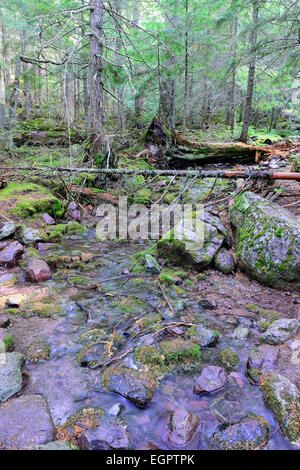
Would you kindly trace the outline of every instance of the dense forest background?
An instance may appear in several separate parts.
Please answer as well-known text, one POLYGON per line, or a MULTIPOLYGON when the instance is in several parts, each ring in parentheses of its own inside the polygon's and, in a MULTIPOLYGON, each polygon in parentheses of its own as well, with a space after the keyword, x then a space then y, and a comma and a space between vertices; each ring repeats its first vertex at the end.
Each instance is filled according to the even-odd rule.
POLYGON ((299 129, 300 58, 300 3, 293 0, 113 0, 47 0, 2 0, 0 8, 0 113, 1 145, 12 148, 14 133, 24 130, 24 122, 32 122, 40 117, 67 123, 69 130, 78 127, 88 133, 97 152, 101 152, 105 135, 131 136, 133 130, 142 131, 155 115, 169 129, 175 128, 187 133, 191 129, 197 129, 213 136, 237 139, 246 142, 248 136, 258 131, 283 136, 299 129))

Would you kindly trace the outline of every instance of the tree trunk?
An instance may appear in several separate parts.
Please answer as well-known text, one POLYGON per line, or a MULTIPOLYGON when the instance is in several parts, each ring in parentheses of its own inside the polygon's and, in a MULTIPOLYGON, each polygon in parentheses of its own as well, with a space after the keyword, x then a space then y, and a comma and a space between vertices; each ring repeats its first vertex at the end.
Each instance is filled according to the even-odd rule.
POLYGON ((13 139, 14 130, 16 125, 16 112, 19 94, 20 79, 21 71, 21 62, 19 57, 17 57, 16 62, 16 66, 15 77, 13 86, 10 99, 9 120, 9 148, 11 152, 14 144, 13 139))
POLYGON ((246 142, 248 137, 248 133, 251 117, 252 105, 254 85, 255 75, 256 61, 256 57, 255 48, 257 41, 257 30, 258 24, 259 4, 259 0, 252 0, 253 6, 253 23, 250 38, 250 52, 251 56, 250 60, 248 76, 247 95, 244 112, 244 118, 241 136, 240 139, 242 142, 246 142))
POLYGON ((230 93, 230 113, 229 122, 232 133, 234 131, 236 116, 235 99, 236 77, 236 67, 235 63, 237 50, 237 36, 238 20, 237 13, 234 18, 232 36, 232 58, 233 62, 232 67, 232 75, 230 93))
POLYGON ((188 33, 189 33, 188 21, 189 5, 189 0, 185 0, 185 56, 184 79, 184 105, 183 128, 183 132, 185 135, 187 126, 188 104, 188 86, 189 66, 189 57, 188 53, 189 39, 188 33))
POLYGON ((100 154, 102 150, 103 136, 103 76, 103 62, 102 58, 103 48, 102 44, 103 30, 103 0, 92 0, 93 11, 91 9, 90 20, 91 29, 90 46, 90 104, 91 126, 90 132, 91 134, 91 148, 94 155, 100 154))

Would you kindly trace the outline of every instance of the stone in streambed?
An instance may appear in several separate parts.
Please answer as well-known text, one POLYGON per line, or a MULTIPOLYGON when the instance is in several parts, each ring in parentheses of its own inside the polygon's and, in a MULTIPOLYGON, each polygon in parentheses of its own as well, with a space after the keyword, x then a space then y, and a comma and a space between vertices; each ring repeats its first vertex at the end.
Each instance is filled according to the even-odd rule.
POLYGON ((115 425, 103 424, 94 429, 92 429, 85 432, 80 436, 79 445, 80 449, 85 450, 124 450, 128 449, 129 445, 129 438, 128 434, 121 425, 115 425))
POLYGON ((282 318, 278 320, 271 324, 262 336, 262 341, 268 344, 275 345, 281 344, 294 337, 297 333, 300 327, 300 324, 297 319, 282 318))
POLYGON ((40 259, 36 259, 36 258, 29 262, 29 263, 26 270, 26 274, 28 279, 32 282, 42 282, 50 279, 51 277, 51 271, 47 263, 40 259))
POLYGON ((9 243, 5 248, 0 251, 0 266, 2 265, 11 267, 16 265, 19 258, 24 252, 24 248, 18 241, 14 241, 14 242, 9 243))
POLYGON ((264 399, 266 403, 272 411, 280 426, 282 433, 292 442, 299 441, 300 437, 300 393, 298 388, 287 378, 281 375, 274 373, 270 375, 266 375, 260 378, 259 384, 263 393, 264 399))
POLYGON ((151 401, 157 385, 156 381, 152 374, 146 371, 138 371, 121 366, 119 367, 110 367, 106 369, 102 377, 102 383, 104 388, 109 391, 120 395, 126 398, 139 408, 143 408, 151 401))
POLYGON ((200 423, 200 419, 194 414, 190 413, 183 409, 177 409, 172 413, 169 424, 170 431, 168 437, 169 442, 175 445, 180 446, 185 446, 191 441, 195 434, 200 423))
POLYGON ((23 230, 22 240, 25 245, 29 245, 34 243, 42 241, 42 236, 39 230, 38 229, 34 229, 28 228, 23 230))
POLYGON ((215 392, 223 388, 227 380, 227 374, 224 368, 216 366, 208 366, 204 368, 201 374, 196 380, 194 386, 194 393, 198 395, 205 393, 210 393, 215 392))
POLYGON ((145 260, 146 270, 152 273, 153 274, 159 274, 161 270, 159 265, 155 258, 154 257, 150 255, 146 255, 145 258, 145 260))
POLYGON ((4 402, 14 395, 20 392, 22 387, 22 374, 21 370, 25 362, 25 358, 22 354, 15 352, 3 354, 3 350, 0 354, 0 403, 4 402))
POLYGON ((268 439, 270 431, 270 425, 263 417, 254 415, 248 415, 238 422, 228 426, 224 430, 214 433, 212 440, 212 449, 223 450, 251 450, 255 449, 262 444, 268 439))
POLYGON ((248 358, 247 365, 247 372, 250 378, 255 382, 257 382, 260 374, 262 373, 264 374, 268 372, 273 371, 277 364, 279 353, 279 348, 275 346, 265 344, 258 346, 258 348, 251 352, 248 358))
POLYGON ((215 256, 214 261, 215 267, 221 272, 225 274, 229 274, 234 272, 235 270, 235 261, 233 257, 225 248, 221 248, 215 256))
POLYGON ((0 240, 7 238, 8 238, 14 234, 16 230, 16 227, 14 223, 8 222, 1 225, 0 223, 0 240))
POLYGON ((27 395, 11 401, 0 407, 0 449, 5 450, 28 450, 34 446, 47 443, 54 440, 55 436, 55 428, 48 407, 46 400, 40 395, 27 395))

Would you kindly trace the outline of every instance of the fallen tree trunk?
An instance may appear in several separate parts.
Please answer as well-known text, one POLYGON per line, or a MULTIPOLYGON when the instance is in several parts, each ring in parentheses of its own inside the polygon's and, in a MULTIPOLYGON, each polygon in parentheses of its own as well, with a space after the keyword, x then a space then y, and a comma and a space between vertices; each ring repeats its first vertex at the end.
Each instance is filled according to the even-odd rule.
POLYGON ((202 143, 188 140, 184 137, 177 133, 173 133, 173 147, 169 154, 169 159, 181 162, 190 162, 192 161, 196 163, 220 162, 229 161, 258 162, 262 159, 276 155, 282 157, 285 155, 280 150, 269 147, 258 147, 249 145, 239 142, 224 143, 220 142, 202 143))
POLYGON ((31 131, 29 132, 15 135, 13 139, 15 145, 18 146, 29 145, 33 146, 37 145, 58 146, 67 146, 71 143, 72 144, 80 144, 84 142, 84 137, 75 131, 71 131, 70 133, 62 131, 31 131))
POLYGON ((4 166, 0 166, 0 170, 29 171, 37 171, 46 174, 47 172, 76 173, 96 173, 110 175, 134 175, 153 176, 157 175, 166 176, 181 176, 205 178, 210 178, 215 177, 233 179, 239 178, 246 179, 250 178, 257 179, 262 179, 273 180, 277 179, 286 180, 295 180, 300 181, 300 173, 256 171, 243 171, 209 170, 205 171, 199 170, 158 170, 142 169, 138 170, 132 169, 113 169, 91 168, 75 168, 53 167, 49 167, 45 166, 41 167, 31 166, 8 167, 4 166))

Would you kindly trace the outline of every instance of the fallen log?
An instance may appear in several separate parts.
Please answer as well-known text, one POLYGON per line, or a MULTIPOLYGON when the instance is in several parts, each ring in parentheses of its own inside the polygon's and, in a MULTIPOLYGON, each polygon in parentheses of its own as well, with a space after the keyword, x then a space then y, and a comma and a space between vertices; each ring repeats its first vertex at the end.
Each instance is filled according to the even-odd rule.
POLYGON ((270 146, 266 147, 259 147, 245 144, 241 142, 235 142, 225 143, 221 142, 203 143, 189 140, 177 133, 173 133, 173 147, 169 153, 169 159, 181 162, 191 162, 191 161, 200 163, 232 161, 254 162, 258 162, 262 159, 275 155, 283 158, 285 153, 278 149, 274 149, 270 146))
POLYGON ((295 180, 300 181, 300 173, 277 172, 267 171, 237 171, 215 170, 169 170, 147 169, 141 169, 137 170, 133 169, 123 169, 85 168, 48 167, 44 166, 39 167, 35 166, 26 166, 12 167, 0 166, 0 170, 29 171, 37 171, 41 173, 53 172, 72 173, 96 173, 110 175, 134 175, 153 176, 157 175, 166 176, 181 176, 205 178, 212 178, 216 177, 220 178, 237 179, 235 178, 249 179, 247 178, 273 180, 277 179, 286 180, 295 180))
POLYGON ((31 131, 29 132, 15 135, 13 139, 15 145, 18 146, 27 145, 32 146, 39 145, 56 146, 58 145, 63 146, 67 146, 71 141, 71 144, 80 144, 84 142, 84 138, 79 133, 75 131, 71 131, 70 134, 66 131, 31 131))
POLYGON ((108 202, 117 205, 119 200, 117 196, 113 194, 108 192, 104 192, 100 190, 83 187, 75 185, 68 185, 67 187, 70 192, 72 193, 76 193, 79 197, 80 198, 96 199, 108 202))

